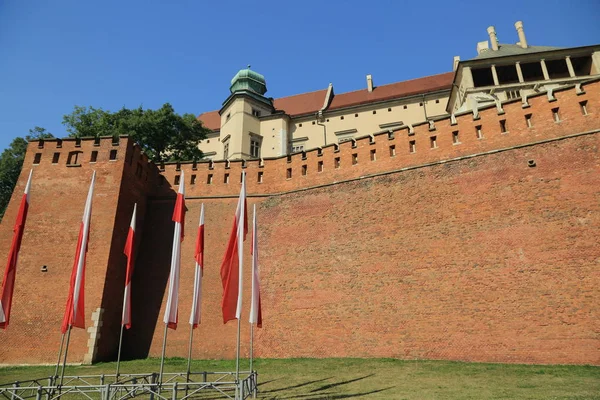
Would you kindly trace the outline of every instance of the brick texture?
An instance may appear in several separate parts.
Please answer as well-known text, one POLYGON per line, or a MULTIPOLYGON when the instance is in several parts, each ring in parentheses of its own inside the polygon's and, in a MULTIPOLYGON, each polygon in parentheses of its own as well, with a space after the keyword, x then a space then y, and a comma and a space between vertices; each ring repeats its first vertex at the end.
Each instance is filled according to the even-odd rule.
MULTIPOLYGON (((92 311, 104 309, 95 361, 116 357, 126 259, 122 253, 133 203, 138 202, 138 254, 133 281, 133 327, 124 335, 124 358, 160 356, 163 335, 163 317, 173 229, 172 218, 176 177, 185 171, 188 210, 182 254, 179 329, 168 332, 167 356, 187 357, 188 325, 193 278, 193 251, 201 202, 206 206, 206 244, 203 319, 195 334, 194 358, 234 358, 236 323, 222 324, 220 312, 221 287, 219 269, 231 225, 243 170, 248 174, 249 209, 256 203, 259 212, 264 328, 256 332, 255 354, 259 357, 387 357, 530 363, 600 364, 599 294, 600 238, 600 82, 591 82, 580 93, 574 88, 553 93, 556 99, 550 102, 545 94, 530 99, 528 108, 517 101, 479 111, 477 118, 471 113, 413 127, 341 144, 287 157, 260 161, 170 164, 154 167, 130 140, 50 141, 29 144, 24 170, 0 228, 0 254, 7 254, 19 199, 37 152, 42 158, 34 170, 30 212, 21 250, 11 324, 7 331, 0 331, 0 362, 17 363, 54 362, 58 351, 60 331, 79 226, 92 168, 98 172, 86 280, 86 320, 90 326, 92 311), (71 151, 82 151, 78 166, 64 165, 71 151), (97 162, 90 163, 91 151, 98 151, 97 162), (555 122, 552 110, 558 108, 561 121, 555 122), (584 116, 579 103, 586 101, 588 114, 584 116), (54 152, 61 153, 59 163, 52 164, 54 152), (417 151, 410 153, 410 142, 414 140, 417 151), (481 127, 483 138, 477 139, 476 128, 481 127), (116 160, 109 160, 111 151, 117 150, 116 160), (532 127, 526 124, 526 115, 531 115, 532 127)), ((87 350, 88 332, 73 331, 69 361, 82 361, 87 350)), ((249 261, 245 273, 245 309, 242 352, 248 354, 249 261)))

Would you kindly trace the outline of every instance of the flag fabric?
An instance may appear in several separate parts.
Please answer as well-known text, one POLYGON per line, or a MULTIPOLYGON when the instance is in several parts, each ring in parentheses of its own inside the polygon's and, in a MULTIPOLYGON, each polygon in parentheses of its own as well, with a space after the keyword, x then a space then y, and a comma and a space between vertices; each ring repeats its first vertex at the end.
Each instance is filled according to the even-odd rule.
POLYGON ((195 268, 194 289, 192 307, 190 318, 190 324, 194 328, 196 328, 200 322, 201 316, 202 285, 203 270, 204 264, 204 204, 202 204, 201 209, 198 232, 195 250, 195 268))
POLYGON ((64 334, 71 326, 85 329, 85 323, 84 290, 85 282, 85 272, 86 258, 89 238, 91 214, 92 210, 92 201, 96 175, 94 170, 86 201, 78 239, 76 252, 70 282, 70 288, 61 330, 64 334))
POLYGON ((164 318, 164 322, 171 329, 176 329, 178 321, 178 299, 181 253, 181 243, 184 239, 185 201, 184 174, 182 170, 180 183, 172 219, 175 223, 174 230, 171 266, 169 281, 168 295, 164 318))
POLYGON ((14 232, 11 246, 9 252, 8 259, 4 275, 0 292, 0 328, 5 329, 8 327, 14 287, 18 257, 29 206, 29 193, 31 184, 32 172, 31 169, 26 185, 13 231, 14 232))
POLYGON ((132 217, 124 250, 124 253, 127 257, 127 262, 125 282, 124 296, 122 318, 122 323, 128 330, 131 326, 131 279, 134 267, 134 254, 135 232, 136 218, 137 202, 134 206, 132 217))
POLYGON ((220 271, 223 287, 222 310, 224 323, 234 319, 239 319, 241 315, 243 274, 243 241, 245 240, 248 229, 245 178, 245 173, 242 173, 242 185, 236 211, 232 229, 220 271))
POLYGON ((260 292, 260 284, 258 266, 258 254, 257 231, 257 226, 256 205, 254 205, 252 236, 252 245, 251 249, 252 259, 252 290, 250 316, 249 319, 250 324, 255 323, 260 329, 262 326, 262 318, 260 292))

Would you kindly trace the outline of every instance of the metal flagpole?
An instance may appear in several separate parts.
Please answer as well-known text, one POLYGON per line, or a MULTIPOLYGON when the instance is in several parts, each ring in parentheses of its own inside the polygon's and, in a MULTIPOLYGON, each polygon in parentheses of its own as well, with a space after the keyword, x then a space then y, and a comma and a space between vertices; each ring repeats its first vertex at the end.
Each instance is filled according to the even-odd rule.
POLYGON ((193 339, 193 325, 190 325, 190 333, 189 344, 188 357, 187 370, 187 374, 186 378, 189 383, 189 378, 191 366, 192 351, 193 339))
POLYGON ((61 341, 59 349, 58 357, 55 371, 53 380, 58 378, 58 373, 61 359, 65 336, 63 332, 61 335, 61 341))
POLYGON ((253 369, 253 347, 254 325, 252 322, 250 325, 251 329, 250 330, 250 372, 252 375, 253 369))
POLYGON ((241 314, 239 319, 238 317, 237 337, 237 342, 236 363, 236 384, 239 380, 239 370, 240 350, 240 334, 241 318, 241 314))
POLYGON ((59 386, 62 386, 64 377, 66 364, 70 340, 70 336, 72 327, 72 325, 69 325, 67 335, 65 350, 64 354, 62 370, 61 375, 60 382, 59 386))
POLYGON ((124 327, 123 323, 122 325, 121 323, 120 336, 118 351, 118 356, 116 370, 116 376, 115 378, 117 382, 119 378, 120 362, 122 345, 122 339, 124 327))
MULTIPOLYGON (((162 384, 162 377, 163 373, 164 361, 166 346, 166 341, 168 330, 168 325, 169 324, 165 323, 164 335, 163 342, 162 352, 160 368, 159 377, 159 385, 160 385, 162 384)), ((159 387, 159 391, 160 390, 160 386, 159 387)))

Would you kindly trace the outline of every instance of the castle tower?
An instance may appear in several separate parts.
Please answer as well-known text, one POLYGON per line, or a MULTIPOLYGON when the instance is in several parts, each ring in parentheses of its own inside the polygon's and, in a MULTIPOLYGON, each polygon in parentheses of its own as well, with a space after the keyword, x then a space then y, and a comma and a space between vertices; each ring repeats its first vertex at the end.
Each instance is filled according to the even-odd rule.
POLYGON ((264 96, 267 91, 266 82, 264 76, 252 70, 248 68, 240 70, 231 80, 230 95, 224 102, 220 111, 221 121, 220 141, 223 149, 223 158, 227 160, 261 158, 262 134, 261 136, 260 118, 273 113, 274 109, 271 99, 264 96))

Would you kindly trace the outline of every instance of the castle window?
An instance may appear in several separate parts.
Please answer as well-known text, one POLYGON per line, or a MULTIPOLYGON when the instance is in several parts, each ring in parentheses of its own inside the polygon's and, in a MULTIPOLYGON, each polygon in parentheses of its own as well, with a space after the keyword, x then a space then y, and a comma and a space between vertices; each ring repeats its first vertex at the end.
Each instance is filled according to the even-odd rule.
POLYGON ((560 122, 559 108, 553 108, 552 110, 554 121, 558 123, 559 122, 560 122))
POLYGON ((477 139, 483 139, 482 127, 483 126, 479 125, 475 127, 476 131, 476 135, 477 139))
POLYGON ((226 141, 223 146, 224 146, 224 159, 227 159, 229 156, 229 141, 226 141))
POLYGON ((390 145, 389 147, 389 151, 390 157, 395 157, 396 154, 395 145, 390 145))
POLYGON ((56 142, 56 147, 58 148, 62 148, 62 141, 61 139, 57 139, 56 142))
POLYGON ((244 173, 242 173, 244 172, 240 173, 240 183, 243 183, 244 179, 244 173))
POLYGON ((376 150, 374 149, 373 148, 370 152, 370 159, 371 161, 375 161, 376 159, 376 150))
POLYGON ((340 157, 336 157, 334 160, 334 165, 336 169, 340 168, 341 165, 340 161, 340 157))
POLYGON ((329 119, 326 119, 326 122, 329 122, 329 119))
POLYGON ((99 147, 100 145, 100 139, 99 137, 95 137, 94 140, 94 144, 92 144, 96 147, 99 147))
POLYGON ((435 136, 431 136, 430 139, 430 145, 431 149, 433 149, 437 148, 437 137, 435 136))
POLYGON ((177 171, 181 171, 181 165, 178 161, 176 164, 176 166, 175 170, 177 171))
POLYGON ((507 133, 507 127, 506 120, 499 120, 500 128, 501 133, 507 133))
POLYGON ((522 73, 524 81, 526 82, 539 81, 544 79, 542 68, 540 62, 531 62, 529 63, 520 63, 522 73))
POLYGON ((460 144, 459 135, 459 131, 453 131, 452 134, 453 144, 460 144))
POLYGON ((358 117, 360 115, 357 113, 355 113, 355 117, 358 117))
POLYGON ((38 143, 38 147, 39 149, 43 149, 44 147, 44 139, 39 139, 38 143))
POLYGON ((587 106, 587 101, 583 101, 579 103, 581 110, 583 116, 588 115, 587 106))
POLYGON ((225 176, 224 177, 223 182, 226 184, 230 183, 229 182, 229 174, 227 173, 223 175, 225 176))
POLYGON ((259 183, 263 183, 263 171, 259 171, 258 174, 257 182, 259 183))
POLYGON ((439 99, 436 99, 435 102, 437 104, 439 104, 439 99))
POLYGON ((213 183, 213 174, 208 174, 207 179, 207 184, 209 185, 213 183))
POLYGON ((226 116, 226 121, 230 121, 229 120, 231 116, 231 115, 229 112, 226 116))
POLYGON ((518 83, 519 80, 515 63, 511 65, 504 65, 496 66, 496 70, 498 77, 499 84, 505 84, 518 83))
POLYGON ((252 115, 256 117, 260 117, 261 115, 261 111, 256 109, 252 109, 252 115))
POLYGON ((420 106, 422 107, 423 106, 423 102, 420 102, 419 105, 420 106))
POLYGON ((260 158, 261 140, 257 137, 252 137, 250 143, 250 154, 252 158, 260 158))
POLYGON ((416 151, 416 141, 414 140, 410 141, 409 142, 409 152, 411 153, 415 153, 416 151))
POLYGON ((175 175, 174 180, 174 185, 179 185, 180 183, 180 175, 175 175))
POLYGON ((312 125, 315 125, 317 123, 314 121, 312 121, 312 125))
POLYGON ((286 174, 286 178, 289 179, 293 178, 292 177, 292 168, 287 168, 286 174))
POLYGON ((393 110, 390 108, 388 108, 387 111, 390 112, 393 110))
POLYGON ((376 110, 372 110, 374 111, 371 113, 376 114, 377 113, 376 110))
POLYGON ((571 58, 571 62, 576 76, 587 76, 592 74, 591 70, 592 68, 592 59, 589 55, 587 56, 579 57, 575 57, 571 58))
POLYGON ((352 165, 356 165, 358 162, 358 158, 357 153, 353 153, 355 154, 352 154, 352 165))
POLYGON ((59 162, 60 154, 59 152, 55 152, 53 155, 52 162, 52 164, 57 164, 59 162))
POLYGON ((508 90, 505 92, 507 100, 511 100, 520 98, 520 91, 518 90, 508 90))
POLYGON ((67 165, 80 165, 79 158, 79 156, 83 153, 80 151, 73 151, 68 153, 67 165))
POLYGON ((405 105, 404 104, 403 109, 407 109, 407 105, 405 105))
POLYGON ((191 175, 190 184, 192 185, 196 184, 196 175, 191 175))
POLYGON ((307 175, 307 165, 302 165, 302 175, 305 176, 307 175))
POLYGON ((109 159, 109 160, 113 161, 117 159, 117 150, 110 150, 109 159))
POLYGON ((341 116, 340 119, 343 120, 344 120, 344 116, 341 116))
POLYGON ((473 68, 471 69, 474 85, 474 87, 478 87, 493 86, 494 82, 491 67, 487 67, 485 68, 473 68))
MULTIPOLYGON (((90 163, 95 163, 97 160, 98 151, 92 151, 91 154, 90 159, 90 163)), ((59 153, 54 153, 57 154, 59 153)))
POLYGON ((548 72, 550 79, 555 79, 566 78, 570 77, 566 61, 566 59, 560 59, 556 60, 547 60, 545 61, 548 72))
POLYGON ((319 161, 318 164, 317 172, 318 170, 318 172, 322 172, 323 170, 323 161, 319 161))
POLYGON ((301 122, 298 126, 298 127, 302 127, 302 123, 301 122))
POLYGON ((526 124, 528 128, 532 128, 532 114, 526 114, 525 117, 526 124))
POLYGON ((39 153, 36 153, 34 157, 33 164, 39 164, 41 160, 41 155, 43 154, 39 153))
POLYGON ((81 138, 76 138, 75 141, 75 147, 81 147, 81 138))

